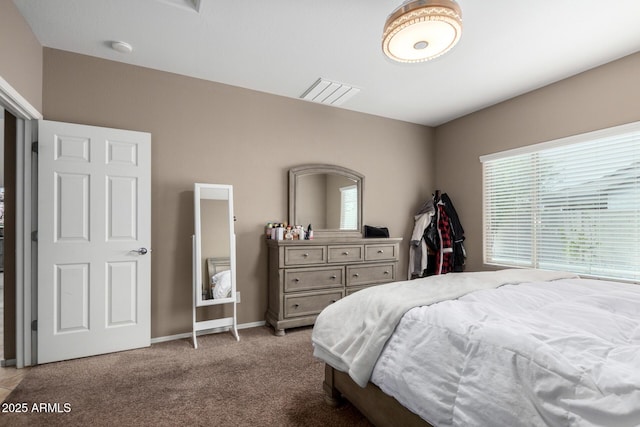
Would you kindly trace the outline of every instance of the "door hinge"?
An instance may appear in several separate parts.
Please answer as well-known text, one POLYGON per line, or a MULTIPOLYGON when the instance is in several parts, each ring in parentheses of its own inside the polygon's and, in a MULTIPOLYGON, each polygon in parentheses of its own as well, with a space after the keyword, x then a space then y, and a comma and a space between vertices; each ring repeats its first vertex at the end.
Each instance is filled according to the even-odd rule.
POLYGON ((37 242, 38 240, 38 231, 36 230, 31 232, 31 239, 33 242, 37 242))
POLYGON ((37 319, 35 320, 33 320, 31 324, 31 330, 33 331, 37 331, 38 329, 38 323, 37 319))
POLYGON ((31 151, 35 153, 38 153, 38 141, 34 141, 36 142, 32 142, 31 151))

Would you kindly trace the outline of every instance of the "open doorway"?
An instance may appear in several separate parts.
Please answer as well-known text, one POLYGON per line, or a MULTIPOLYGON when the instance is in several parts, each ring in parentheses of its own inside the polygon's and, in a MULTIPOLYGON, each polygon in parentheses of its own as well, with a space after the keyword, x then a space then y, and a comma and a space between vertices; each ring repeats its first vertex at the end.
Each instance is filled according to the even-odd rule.
POLYGON ((0 107, 4 108, 4 175, 3 280, 3 329, 3 357, 0 361, 5 365, 14 365, 18 368, 35 365, 34 338, 36 332, 32 332, 35 283, 35 270, 34 243, 32 237, 33 224, 37 216, 37 207, 34 201, 35 196, 34 171, 35 158, 32 154, 32 142, 36 140, 36 120, 42 119, 42 114, 36 109, 0 76, 0 107))
POLYGON ((15 278, 15 251, 11 250, 7 251, 6 248, 15 248, 15 217, 16 161, 16 116, 0 107, 0 238, 0 284, 2 288, 0 294, 0 332, 1 336, 0 343, 0 359, 3 365, 8 361, 15 363, 16 353, 16 314, 15 299, 16 295, 15 278))
POLYGON ((0 106, 0 360, 5 360, 4 357, 4 137, 5 113, 4 109, 0 106))

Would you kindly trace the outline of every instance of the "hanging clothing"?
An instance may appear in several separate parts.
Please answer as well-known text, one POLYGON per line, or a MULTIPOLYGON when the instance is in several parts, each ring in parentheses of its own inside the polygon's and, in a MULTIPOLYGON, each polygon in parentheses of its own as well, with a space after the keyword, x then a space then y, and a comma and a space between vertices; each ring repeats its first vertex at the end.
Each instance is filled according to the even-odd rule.
POLYGON ((410 243, 408 279, 411 279, 423 276, 428 264, 428 248, 425 240, 423 237, 427 228, 431 222, 434 216, 436 211, 432 200, 428 200, 419 210, 414 217, 414 227, 410 243))
POLYGON ((444 205, 444 209, 449 219, 450 224, 451 236, 453 241, 451 245, 453 249, 452 260, 452 271, 457 272, 463 272, 466 258, 466 252, 463 243, 465 239, 464 230, 461 224, 457 213, 451 200, 448 195, 445 193, 441 195, 441 200, 444 205))
POLYGON ((439 201, 437 205, 438 209, 437 216, 437 227, 439 242, 439 250, 436 256, 435 274, 445 274, 453 271, 453 243, 451 225, 448 215, 445 208, 444 202, 439 201))
POLYGON ((434 203, 437 208, 434 216, 430 224, 425 231, 424 239, 431 253, 424 275, 430 275, 445 274, 451 272, 460 272, 464 270, 466 255, 463 244, 464 238, 464 230, 451 200, 446 193, 440 194, 440 191, 436 191, 434 197, 434 203))

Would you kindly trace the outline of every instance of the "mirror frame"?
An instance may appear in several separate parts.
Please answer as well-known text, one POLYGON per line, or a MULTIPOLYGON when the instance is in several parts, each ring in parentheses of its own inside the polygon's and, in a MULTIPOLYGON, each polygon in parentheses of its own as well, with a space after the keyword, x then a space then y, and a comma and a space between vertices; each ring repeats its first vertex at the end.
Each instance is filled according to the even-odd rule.
POLYGON ((298 186, 298 178, 308 175, 314 174, 327 173, 339 175, 346 177, 355 181, 358 189, 358 228, 354 230, 326 229, 321 229, 313 228, 314 238, 327 238, 336 237, 345 238, 349 237, 354 238, 362 238, 363 222, 364 176, 356 171, 341 166, 326 164, 308 164, 289 169, 289 224, 296 225, 305 225, 296 223, 296 197, 298 186))
POLYGON ((193 246, 194 257, 193 274, 195 301, 196 307, 229 303, 235 301, 236 291, 236 258, 233 203, 233 189, 232 185, 194 183, 194 206, 195 230, 193 246), (231 275, 231 297, 227 298, 213 299, 202 299, 203 271, 201 224, 201 200, 228 200, 228 214, 227 218, 229 226, 229 256, 231 275))

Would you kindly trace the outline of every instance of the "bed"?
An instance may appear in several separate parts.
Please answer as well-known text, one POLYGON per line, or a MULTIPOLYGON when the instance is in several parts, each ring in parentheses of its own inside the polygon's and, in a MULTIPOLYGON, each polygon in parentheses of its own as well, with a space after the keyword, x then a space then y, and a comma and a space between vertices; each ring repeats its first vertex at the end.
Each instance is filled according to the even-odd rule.
POLYGON ((326 362, 324 387, 328 401, 335 402, 341 397, 347 398, 376 425, 491 426, 593 426, 640 426, 640 286, 579 278, 571 273, 513 269, 494 272, 452 274, 389 284, 362 290, 329 306, 318 316, 312 337, 315 356, 326 362))
POLYGON ((207 292, 207 298, 221 299, 230 297, 232 288, 230 259, 229 257, 212 257, 207 259, 207 267, 209 278, 209 282, 207 292))

